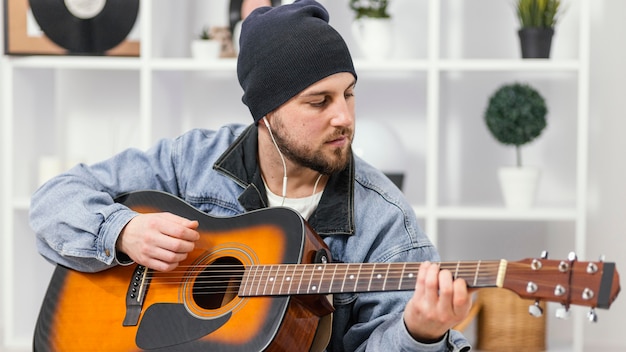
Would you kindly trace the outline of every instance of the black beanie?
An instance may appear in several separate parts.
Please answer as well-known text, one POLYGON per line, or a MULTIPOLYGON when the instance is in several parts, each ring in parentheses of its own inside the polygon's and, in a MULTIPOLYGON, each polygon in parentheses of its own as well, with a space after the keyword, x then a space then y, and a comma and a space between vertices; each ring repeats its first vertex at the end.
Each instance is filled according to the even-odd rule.
POLYGON ((291 4, 274 7, 261 7, 253 11, 243 22, 240 37, 240 48, 237 65, 238 78, 244 92, 242 100, 248 107, 256 123, 268 113, 272 111, 314 83, 335 73, 348 72, 356 76, 352 60, 346 43, 337 31, 328 24, 329 14, 322 5, 313 0, 298 0, 291 4))

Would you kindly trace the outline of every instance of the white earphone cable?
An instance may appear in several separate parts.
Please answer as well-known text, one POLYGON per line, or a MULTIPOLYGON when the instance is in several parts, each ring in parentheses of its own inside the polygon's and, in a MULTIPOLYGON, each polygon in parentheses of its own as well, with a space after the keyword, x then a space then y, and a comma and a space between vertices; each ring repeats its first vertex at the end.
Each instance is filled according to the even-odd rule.
POLYGON ((266 117, 263 117, 263 120, 267 128, 270 135, 272 141, 281 159, 283 167, 283 175, 282 190, 283 204, 284 206, 284 201, 286 197, 287 183, 288 182, 286 164, 284 157, 279 148, 276 142, 271 129, 268 121, 266 117))

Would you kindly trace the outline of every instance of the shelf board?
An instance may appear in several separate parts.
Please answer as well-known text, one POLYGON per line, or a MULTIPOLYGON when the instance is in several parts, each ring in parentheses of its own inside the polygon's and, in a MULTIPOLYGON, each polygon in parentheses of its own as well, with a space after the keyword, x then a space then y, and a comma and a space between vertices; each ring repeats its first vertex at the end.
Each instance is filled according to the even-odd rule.
POLYGON ((395 60, 375 61, 355 58, 354 61, 355 68, 357 71, 381 71, 385 72, 402 71, 427 71, 430 66, 429 62, 427 60, 413 59, 395 60))
MULTIPOLYGON (((12 66, 18 68, 51 68, 74 69, 104 69, 135 70, 145 66, 154 70, 169 71, 213 71, 236 72, 236 58, 229 58, 213 60, 198 60, 190 58, 152 58, 97 56, 56 56, 34 55, 32 56, 5 56, 12 66)), ((442 59, 432 62, 427 59, 411 59, 376 61, 365 60, 356 58, 354 62, 357 71, 370 72, 416 72, 434 69, 442 71, 571 71, 577 71, 580 67, 580 60, 524 59, 442 59)))
POLYGON ((418 218, 423 218, 427 216, 428 214, 427 208, 424 206, 423 205, 421 206, 414 205, 413 207, 412 205, 413 210, 418 218))
POLYGON ((535 207, 527 209, 512 209, 501 206, 443 206, 431 209, 423 205, 415 205, 412 207, 418 218, 433 217, 438 220, 471 220, 494 221, 504 220, 507 221, 575 221, 577 218, 577 212, 575 207, 535 207))
POLYGON ((553 221, 574 221, 577 217, 577 213, 575 207, 535 207, 527 209, 511 209, 504 207, 486 206, 468 207, 445 206, 447 207, 440 207, 435 210, 435 216, 440 219, 459 220, 515 220, 538 221, 552 220, 553 221))
POLYGON ((437 64, 440 70, 455 71, 553 71, 577 71, 581 64, 579 60, 563 60, 541 59, 441 59, 437 64))
POLYGON ((214 71, 235 72, 237 60, 234 58, 227 58, 212 60, 199 60, 191 58, 160 58, 149 60, 149 65, 153 70, 166 71, 214 71))
POLYGON ((28 210, 30 207, 30 198, 26 197, 20 197, 22 198, 15 199, 13 203, 13 206, 14 210, 28 210))
POLYGON ((384 61, 372 61, 355 59, 355 65, 357 70, 370 71, 383 71, 387 72, 398 71, 426 71, 432 68, 442 71, 547 71, 575 71, 579 70, 581 64, 579 60, 539 59, 439 59, 432 63, 427 59, 390 60, 384 61))
POLYGON ((123 57, 101 56, 4 56, 5 60, 9 61, 12 66, 16 68, 48 68, 71 69, 91 69, 136 70, 141 67, 141 60, 137 57, 123 57))

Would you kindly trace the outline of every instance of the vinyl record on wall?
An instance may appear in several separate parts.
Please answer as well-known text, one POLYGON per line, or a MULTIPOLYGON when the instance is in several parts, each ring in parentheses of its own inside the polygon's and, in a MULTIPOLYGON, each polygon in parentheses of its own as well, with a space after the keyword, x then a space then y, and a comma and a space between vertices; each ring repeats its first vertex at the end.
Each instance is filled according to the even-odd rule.
POLYGON ((139 6, 139 0, 28 0, 32 13, 39 26, 48 38, 58 45, 68 50, 68 54, 84 54, 97 55, 102 54, 124 41, 132 29, 138 16, 139 6))

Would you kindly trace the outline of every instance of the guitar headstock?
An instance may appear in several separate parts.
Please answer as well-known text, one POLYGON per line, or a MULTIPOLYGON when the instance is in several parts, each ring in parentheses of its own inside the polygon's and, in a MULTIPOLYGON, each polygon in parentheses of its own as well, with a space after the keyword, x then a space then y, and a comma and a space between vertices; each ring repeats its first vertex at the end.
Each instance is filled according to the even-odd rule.
POLYGON ((604 262, 590 262, 580 261, 572 254, 567 260, 552 260, 544 258, 531 258, 508 263, 502 287, 517 293, 521 298, 560 303, 567 308, 571 305, 577 305, 598 308, 608 309, 620 291, 619 276, 614 263, 604 262))

